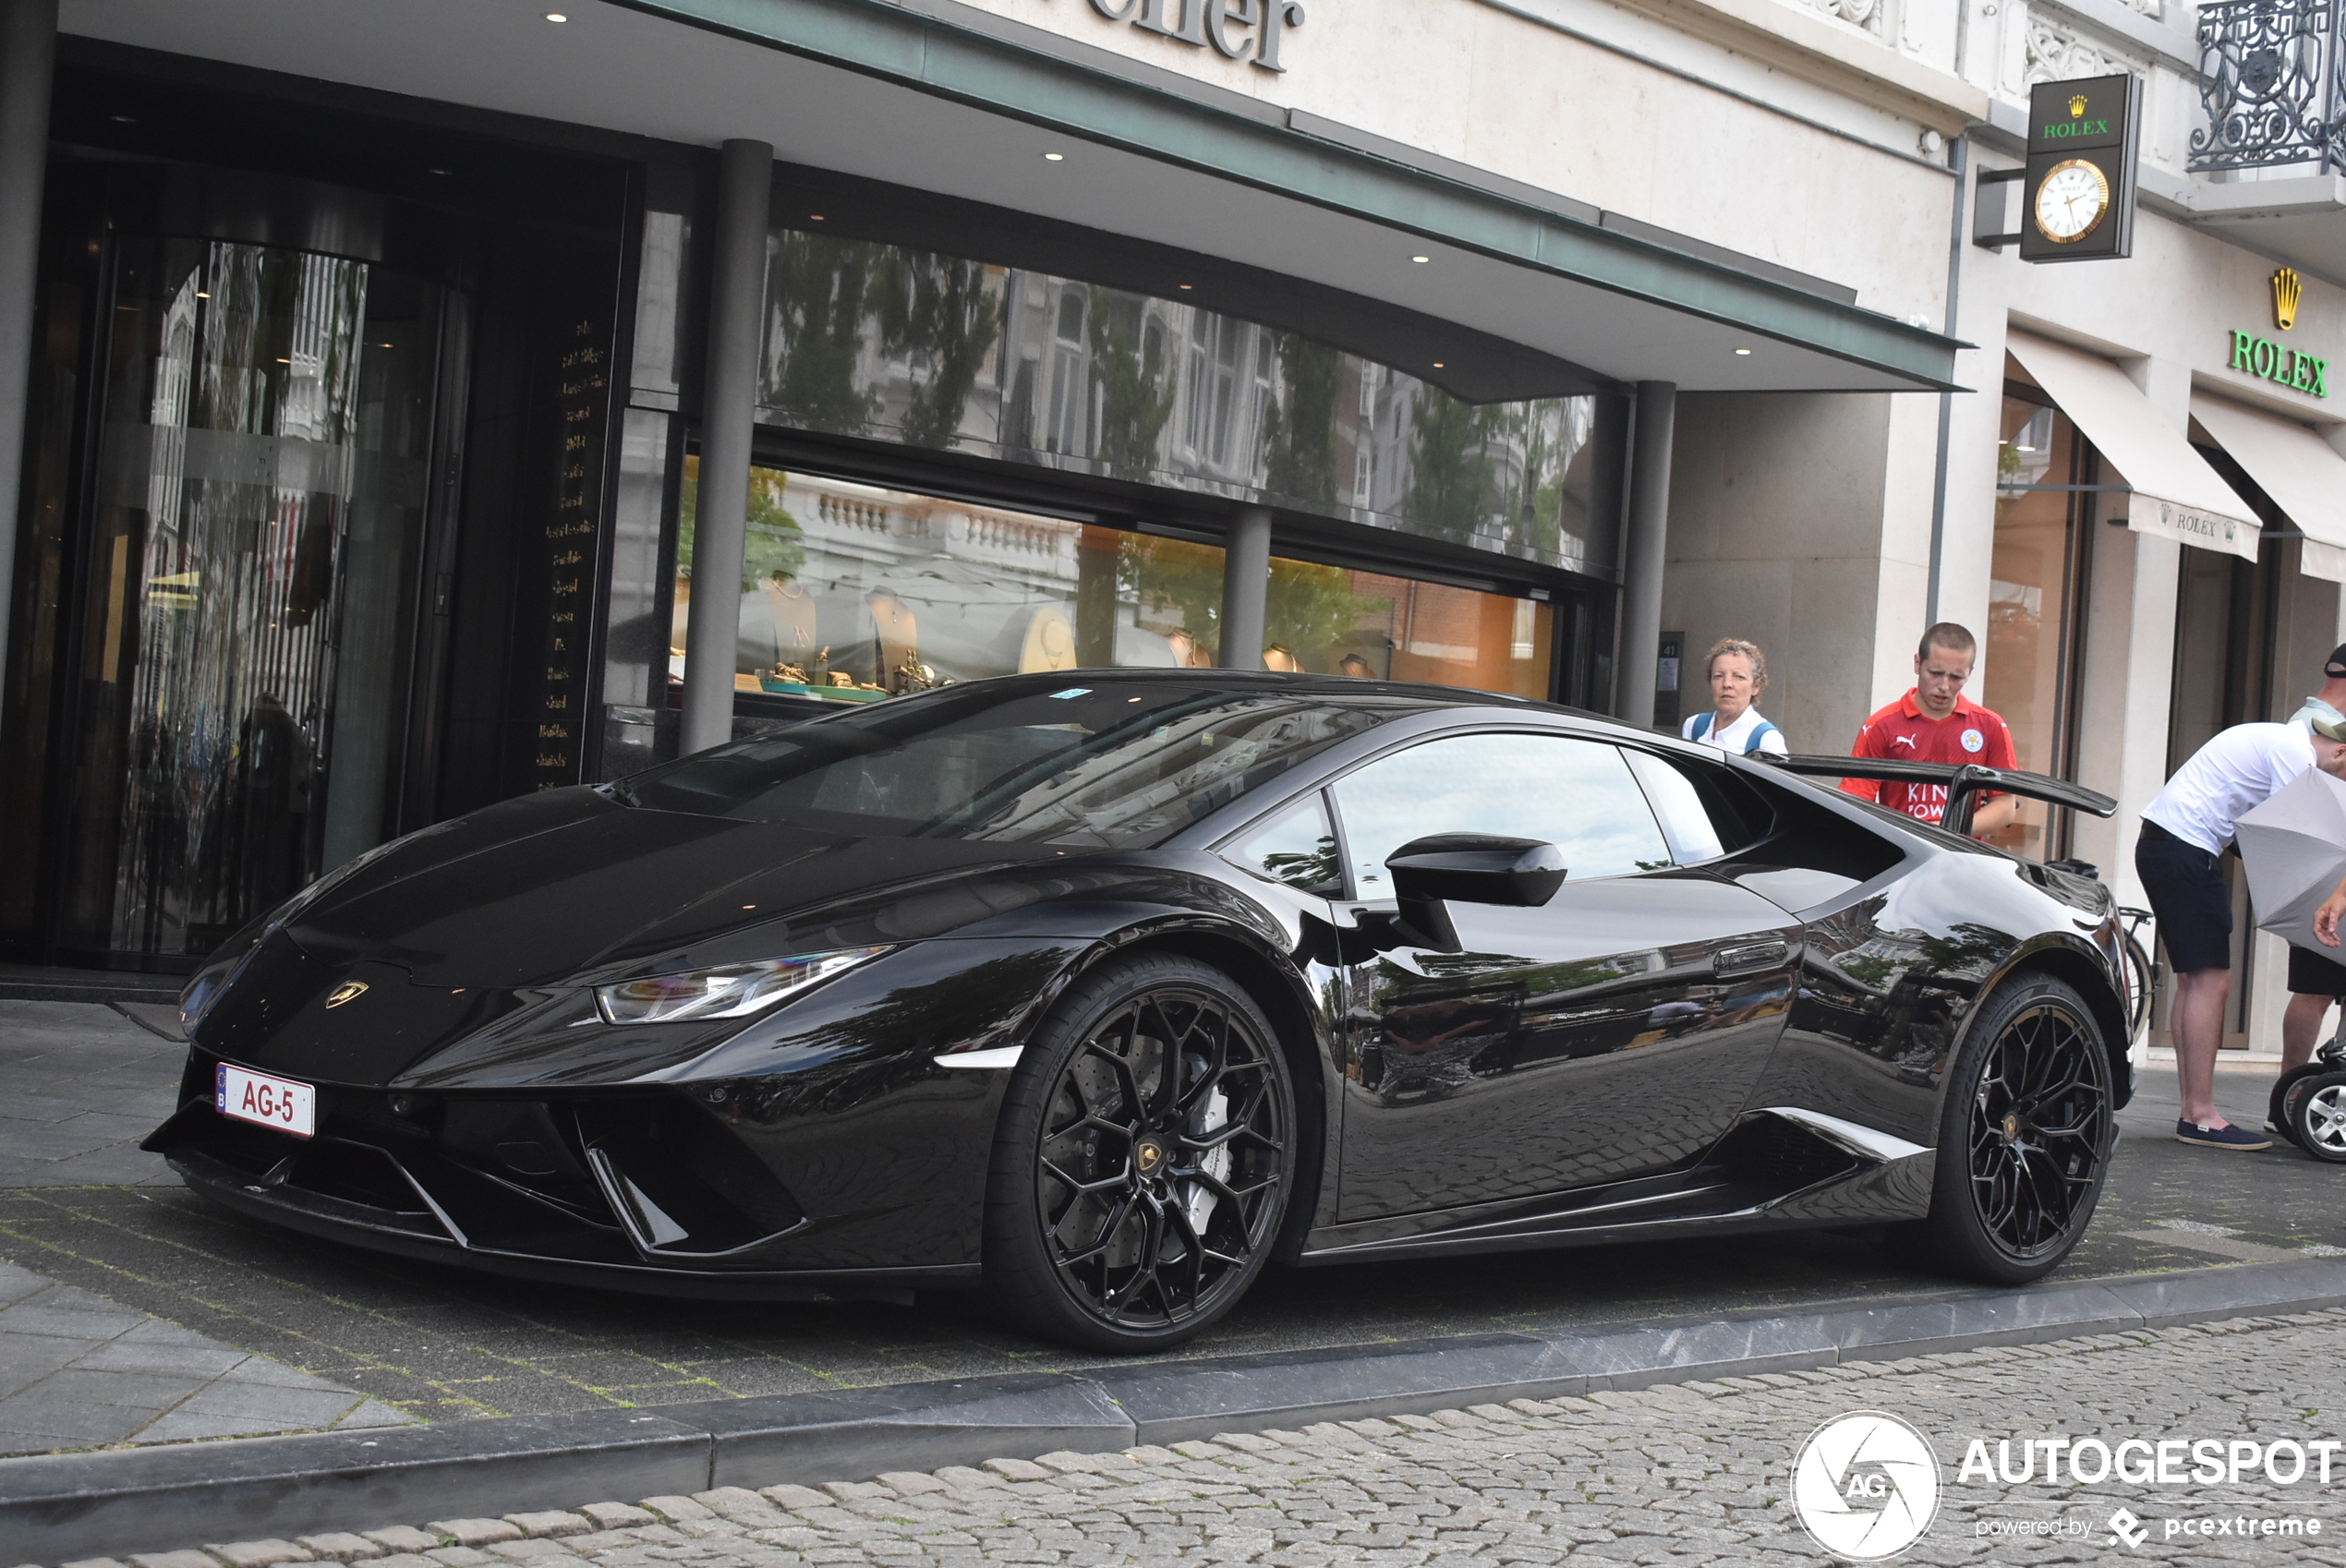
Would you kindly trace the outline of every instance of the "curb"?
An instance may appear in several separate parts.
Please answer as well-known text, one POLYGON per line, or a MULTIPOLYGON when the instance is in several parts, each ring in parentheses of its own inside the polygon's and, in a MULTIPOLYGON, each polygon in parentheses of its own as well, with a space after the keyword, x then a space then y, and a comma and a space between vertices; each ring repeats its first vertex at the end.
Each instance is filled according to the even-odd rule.
POLYGON ((0 1460, 0 1562, 70 1561, 265 1535, 288 1538, 389 1521, 562 1508, 585 1499, 688 1494, 719 1487, 869 1479, 881 1473, 1203 1439, 1215 1434, 1792 1370, 2346 1305, 2346 1260, 2316 1260, 2087 1280, 2011 1291, 1959 1290, 1828 1305, 1784 1314, 1760 1309, 1681 1323, 1624 1326, 1585 1333, 1506 1333, 799 1394, 346 1433, 323 1433, 0 1460))

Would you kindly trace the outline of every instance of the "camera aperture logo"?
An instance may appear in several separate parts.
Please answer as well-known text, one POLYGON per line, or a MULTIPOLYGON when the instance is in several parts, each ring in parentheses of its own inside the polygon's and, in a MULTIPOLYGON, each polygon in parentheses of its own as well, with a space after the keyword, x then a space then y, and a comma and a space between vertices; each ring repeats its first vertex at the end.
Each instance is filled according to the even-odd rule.
POLYGON ((1938 1510, 1941 1473, 1935 1452, 1920 1431, 1896 1416, 1863 1410, 1836 1417, 1819 1426, 1803 1443, 1795 1461, 1791 1490, 1796 1514, 1811 1538, 1829 1553, 1854 1562, 1878 1562, 1903 1551, 1928 1530, 1938 1510))

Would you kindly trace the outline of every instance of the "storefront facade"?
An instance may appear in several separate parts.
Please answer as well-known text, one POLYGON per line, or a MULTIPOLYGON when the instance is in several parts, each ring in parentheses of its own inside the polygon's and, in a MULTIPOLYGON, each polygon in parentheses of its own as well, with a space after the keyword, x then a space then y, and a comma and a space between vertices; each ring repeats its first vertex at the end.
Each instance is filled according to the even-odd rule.
MULTIPOLYGON (((711 714, 730 731, 1009 670, 1216 663, 1455 684, 1609 709, 1652 705, 1676 400, 1725 395, 1922 427, 1951 367, 1932 242, 1954 186, 1927 150, 1972 114, 1971 90, 1916 54, 1887 80, 1850 66, 1858 44, 1793 20, 1796 71, 1753 70, 1735 42, 1680 36, 1659 61, 1638 42, 1498 9, 1220 19, 1203 42, 1107 13, 833 6, 588 6, 570 14, 434 2, 356 17, 263 0, 127 6, 67 2, 57 12, 25 385, 28 395, 7 627, 0 946, 13 960, 179 971, 295 888, 389 838, 528 790, 604 779, 675 751, 711 714), (1819 169, 1912 214, 1851 249, 1723 165, 1691 184, 1643 131, 1660 98, 1741 136, 1791 193, 1819 169), (1468 82, 1497 68, 1549 107, 1534 136, 1468 82), (763 144, 755 203, 727 172, 763 144), (726 270, 752 214, 756 277, 726 270)), ((1706 459, 1770 448, 1759 428, 1702 434, 1706 459)))

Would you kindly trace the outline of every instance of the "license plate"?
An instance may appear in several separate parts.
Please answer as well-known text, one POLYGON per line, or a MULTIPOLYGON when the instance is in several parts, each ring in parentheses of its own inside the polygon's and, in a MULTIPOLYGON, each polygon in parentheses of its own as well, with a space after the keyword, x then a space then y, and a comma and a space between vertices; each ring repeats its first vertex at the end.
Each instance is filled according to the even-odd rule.
POLYGON ((215 1108, 220 1114, 306 1138, 315 1136, 315 1091, 312 1086, 220 1064, 216 1070, 215 1108))

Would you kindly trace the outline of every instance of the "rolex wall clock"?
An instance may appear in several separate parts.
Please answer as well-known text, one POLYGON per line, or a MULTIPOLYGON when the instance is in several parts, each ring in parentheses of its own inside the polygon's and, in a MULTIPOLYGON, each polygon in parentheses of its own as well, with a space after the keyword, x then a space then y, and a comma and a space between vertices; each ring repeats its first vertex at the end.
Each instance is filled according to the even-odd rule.
POLYGON ((2113 76, 2036 84, 2032 89, 2019 251, 2023 261, 2054 262, 2125 258, 2131 251, 2142 91, 2140 79, 2131 75, 2113 76))
POLYGON ((2053 165, 2037 187, 2032 219, 2040 235, 2056 244, 2075 244, 2094 233, 2110 211, 2110 181, 2098 165, 2084 158, 2071 158, 2053 165))

